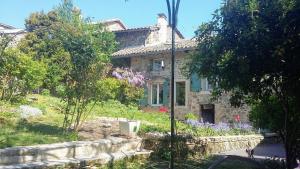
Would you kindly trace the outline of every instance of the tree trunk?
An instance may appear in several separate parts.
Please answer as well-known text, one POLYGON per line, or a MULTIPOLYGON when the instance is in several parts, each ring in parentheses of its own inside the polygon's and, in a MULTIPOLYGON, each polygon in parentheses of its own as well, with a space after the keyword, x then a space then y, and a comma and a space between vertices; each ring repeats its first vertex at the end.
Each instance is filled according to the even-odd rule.
POLYGON ((283 109, 285 113, 285 129, 284 127, 285 132, 284 136, 285 138, 283 139, 286 153, 286 168, 289 169, 293 169, 295 168, 296 156, 296 152, 294 152, 297 141, 297 138, 292 135, 297 133, 291 133, 292 129, 293 129, 293 125, 296 125, 290 120, 289 115, 290 115, 289 108, 289 104, 287 98, 284 102, 283 107, 283 109))

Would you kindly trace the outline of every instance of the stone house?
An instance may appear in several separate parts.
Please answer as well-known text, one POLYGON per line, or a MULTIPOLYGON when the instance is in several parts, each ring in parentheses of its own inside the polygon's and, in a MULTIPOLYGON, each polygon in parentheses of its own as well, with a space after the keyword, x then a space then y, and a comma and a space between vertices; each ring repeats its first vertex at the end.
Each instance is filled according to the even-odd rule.
POLYGON ((22 29, 18 29, 12 26, 6 24, 0 23, 0 36, 4 35, 8 35, 13 37, 13 41, 9 44, 13 46, 14 46, 26 35, 26 31, 22 29))
MULTIPOLYGON (((141 106, 147 110, 158 110, 161 106, 170 107, 170 87, 171 65, 171 29, 168 25, 167 17, 163 14, 158 14, 157 23, 152 26, 136 28, 127 28, 120 20, 116 19, 103 22, 107 29, 115 33, 116 39, 119 44, 119 49, 112 55, 115 67, 129 67, 134 71, 145 72, 147 78, 149 79, 145 87, 145 94, 144 98, 141 102, 141 106), (164 65, 162 68, 162 62, 164 65)), ((179 119, 184 119, 185 114, 189 113, 193 113, 205 122, 216 123, 223 121, 224 122, 232 120, 238 115, 242 121, 248 121, 248 111, 247 107, 237 108, 230 107, 228 96, 225 95, 220 99, 216 101, 211 101, 211 93, 212 86, 208 83, 207 78, 200 78, 196 75, 193 75, 189 78, 184 75, 183 67, 188 59, 188 55, 196 49, 197 45, 196 41, 189 39, 185 39, 178 29, 175 33, 176 43, 175 84, 175 116, 179 119)))

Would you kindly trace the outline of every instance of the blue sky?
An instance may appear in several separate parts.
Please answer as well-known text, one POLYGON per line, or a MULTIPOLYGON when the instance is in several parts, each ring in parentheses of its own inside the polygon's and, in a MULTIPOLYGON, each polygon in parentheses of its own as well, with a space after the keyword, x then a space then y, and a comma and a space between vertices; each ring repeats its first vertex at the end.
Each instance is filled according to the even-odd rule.
MULTIPOLYGON (((85 17, 91 17, 93 20, 98 21, 115 18, 121 19, 128 28, 153 25, 156 23, 157 14, 162 12, 167 14, 166 0, 130 0, 126 2, 123 0, 74 0, 74 4, 81 9, 85 17)), ((194 32, 202 22, 206 22, 212 18, 212 14, 218 7, 219 9, 222 0, 181 0, 179 15, 178 28, 186 38, 190 38, 194 36, 194 32)), ((20 28, 24 28, 24 20, 28 17, 30 13, 42 10, 46 12, 50 10, 61 2, 61 0, 1 0, 0 13, 0 23, 5 23, 20 28)))

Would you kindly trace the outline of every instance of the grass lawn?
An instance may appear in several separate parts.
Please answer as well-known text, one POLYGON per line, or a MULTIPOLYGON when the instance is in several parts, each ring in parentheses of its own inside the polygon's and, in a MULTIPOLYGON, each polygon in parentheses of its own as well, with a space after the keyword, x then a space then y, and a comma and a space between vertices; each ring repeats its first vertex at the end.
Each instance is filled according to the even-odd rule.
MULTIPOLYGON (((78 140, 76 133, 63 134, 62 129, 62 125, 64 116, 61 112, 64 106, 60 99, 55 97, 39 95, 31 95, 27 98, 36 98, 36 100, 32 102, 23 103, 23 105, 29 105, 33 107, 36 107, 42 110, 43 114, 42 116, 29 118, 26 120, 21 120, 19 113, 15 111, 21 104, 12 104, 0 102, 0 148, 16 146, 22 146, 53 143, 78 140)), ((137 119, 143 121, 142 130, 145 132, 149 130, 154 131, 154 130, 161 131, 168 131, 169 127, 169 118, 167 114, 157 113, 144 113, 138 110, 138 108, 133 106, 126 106, 114 101, 110 101, 100 104, 100 103, 95 106, 93 111, 88 120, 101 116, 133 119, 137 119)))
POLYGON ((0 148, 10 147, 15 146, 23 146, 39 144, 44 144, 61 142, 68 141, 77 140, 77 136, 76 133, 63 134, 61 126, 63 118, 63 114, 59 113, 62 106, 59 99, 52 97, 37 95, 33 97, 37 97, 37 101, 30 103, 25 103, 32 106, 40 108, 43 111, 43 115, 38 117, 32 118, 25 120, 21 120, 19 113, 15 111, 21 104, 15 104, 15 105, 4 103, 0 103, 0 148))
MULTIPOLYGON (((15 111, 21 104, 11 104, 0 102, 0 148, 16 146, 25 146, 29 145, 53 143, 60 142, 78 140, 77 133, 73 133, 63 134, 62 129, 63 120, 64 116, 61 112, 63 111, 64 105, 61 101, 61 99, 49 96, 37 95, 29 95, 28 98, 36 98, 35 101, 24 103, 22 105, 28 105, 42 109, 43 115, 38 117, 30 118, 26 120, 21 120, 19 113, 15 111)), ((163 132, 170 132, 170 120, 168 114, 164 113, 146 113, 140 110, 135 106, 126 106, 116 101, 108 101, 106 102, 96 104, 92 112, 87 120, 96 118, 97 117, 109 117, 133 119, 142 121, 141 126, 140 134, 156 131, 163 132)), ((246 133, 232 131, 224 133, 222 132, 216 132, 210 129, 201 128, 197 129, 191 127, 181 122, 176 122, 178 133, 186 133, 198 136, 209 136, 229 134, 233 135, 236 134, 248 134, 246 133)))

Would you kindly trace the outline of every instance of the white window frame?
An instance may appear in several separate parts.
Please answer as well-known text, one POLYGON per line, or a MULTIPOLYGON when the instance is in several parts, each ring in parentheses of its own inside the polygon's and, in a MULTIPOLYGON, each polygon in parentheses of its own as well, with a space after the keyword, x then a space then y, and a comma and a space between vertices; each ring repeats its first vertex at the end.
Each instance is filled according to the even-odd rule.
POLYGON ((207 78, 203 78, 200 80, 204 80, 204 83, 205 87, 202 87, 202 91, 207 92, 208 92, 212 91, 212 86, 210 89, 209 87, 209 83, 207 78))
POLYGON ((175 98, 174 96, 174 102, 176 107, 187 107, 188 99, 187 101, 188 97, 188 87, 190 86, 187 86, 187 81, 185 80, 175 80, 174 90, 174 94, 175 98), (176 90, 177 86, 176 88, 177 82, 184 82, 185 86, 185 104, 183 105, 177 105, 176 102, 177 97, 176 90))
MULTIPOLYGON (((151 86, 151 105, 154 106, 161 106, 164 104, 159 104, 160 100, 159 101, 159 97, 160 85, 162 85, 162 90, 163 88, 163 83, 156 82, 158 83, 152 83, 151 86), (156 91, 157 89, 156 94, 156 96, 155 96, 157 99, 157 104, 153 104, 153 96, 154 98, 153 93, 153 86, 154 84, 157 88, 156 91)), ((163 101, 164 100, 161 101, 162 103, 163 101)))
POLYGON ((153 59, 152 62, 152 71, 157 72, 163 71, 162 70, 161 64, 163 60, 163 59, 153 59), (156 61, 160 62, 160 66, 159 69, 155 69, 154 64, 156 61))

